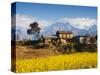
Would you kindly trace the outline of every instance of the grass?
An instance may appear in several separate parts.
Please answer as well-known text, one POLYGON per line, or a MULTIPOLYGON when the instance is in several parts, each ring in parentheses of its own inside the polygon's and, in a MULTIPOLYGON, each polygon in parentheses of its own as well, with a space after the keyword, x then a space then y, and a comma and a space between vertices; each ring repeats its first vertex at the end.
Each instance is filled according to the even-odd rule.
POLYGON ((74 53, 67 55, 62 55, 52 56, 46 57, 42 58, 44 57, 32 58, 28 59, 30 58, 20 59, 16 59, 16 71, 14 72, 32 72, 47 71, 62 70, 77 69, 93 68, 97 67, 97 53, 89 53, 86 52, 82 53, 74 53))

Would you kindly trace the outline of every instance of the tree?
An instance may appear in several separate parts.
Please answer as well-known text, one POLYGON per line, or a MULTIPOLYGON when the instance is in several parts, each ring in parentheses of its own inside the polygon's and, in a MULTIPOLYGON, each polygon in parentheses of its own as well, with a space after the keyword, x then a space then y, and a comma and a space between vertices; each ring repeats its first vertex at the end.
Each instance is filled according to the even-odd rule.
POLYGON ((90 41, 92 44, 96 43, 96 38, 95 37, 91 37, 90 40, 90 41))
POLYGON ((37 25, 40 25, 36 22, 31 23, 29 26, 31 28, 27 30, 27 34, 33 34, 34 35, 34 39, 39 39, 40 27, 37 25))

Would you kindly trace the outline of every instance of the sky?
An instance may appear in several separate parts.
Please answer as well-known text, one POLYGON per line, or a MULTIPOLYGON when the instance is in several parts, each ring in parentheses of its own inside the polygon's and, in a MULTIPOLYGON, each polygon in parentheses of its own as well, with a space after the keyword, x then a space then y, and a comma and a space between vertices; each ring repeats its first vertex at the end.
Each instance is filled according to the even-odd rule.
MULTIPOLYGON (((17 2, 16 5, 16 13, 14 12, 15 8, 12 8, 12 19, 15 15, 16 17, 16 24, 19 25, 26 27, 25 26, 27 27, 28 24, 34 21, 38 21, 41 25, 39 26, 44 27, 45 27, 55 22, 59 21, 63 21, 66 22, 64 21, 68 22, 67 21, 71 23, 76 26, 78 25, 79 27, 79 24, 81 29, 83 25, 88 26, 95 24, 96 24, 97 20, 97 9, 96 7, 82 6, 65 5, 47 4, 31 3, 19 2, 17 2)), ((15 6, 14 4, 13 7, 15 6)))

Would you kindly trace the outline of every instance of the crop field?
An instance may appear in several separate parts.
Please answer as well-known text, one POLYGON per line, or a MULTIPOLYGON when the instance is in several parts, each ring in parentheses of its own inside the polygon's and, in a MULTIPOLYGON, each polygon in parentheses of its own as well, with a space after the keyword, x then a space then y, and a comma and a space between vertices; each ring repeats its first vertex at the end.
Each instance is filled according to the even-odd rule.
POLYGON ((33 72, 48 71, 52 71, 63 70, 80 69, 95 68, 97 67, 97 53, 79 52, 81 53, 76 53, 61 55, 52 56, 44 57, 31 58, 29 59, 30 58, 20 59, 16 59, 16 71, 14 72, 33 72))

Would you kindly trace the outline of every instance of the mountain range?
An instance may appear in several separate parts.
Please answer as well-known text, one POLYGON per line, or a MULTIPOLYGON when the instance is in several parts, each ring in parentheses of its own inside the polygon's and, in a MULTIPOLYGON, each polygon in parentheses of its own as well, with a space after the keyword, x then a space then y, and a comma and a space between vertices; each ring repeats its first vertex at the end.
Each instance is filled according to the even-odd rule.
POLYGON ((84 35, 96 35, 97 33, 97 26, 95 25, 93 25, 89 27, 87 27, 83 29, 77 28, 79 27, 74 27, 74 26, 68 23, 58 22, 56 23, 55 23, 43 29, 43 31, 41 31, 43 35, 44 34, 46 36, 51 35, 55 35, 56 33, 56 31, 68 31, 73 32, 74 36, 78 36, 81 35, 79 36, 84 35))
MULTIPOLYGON (((56 22, 57 23, 53 23, 53 24, 46 27, 42 29, 41 28, 40 35, 46 36, 44 37, 49 36, 51 36, 56 34, 56 31, 71 31, 74 35, 75 36, 89 35, 97 35, 97 26, 95 25, 89 26, 91 27, 86 27, 82 29, 79 27, 75 27, 75 26, 70 24, 70 23, 56 22)), ((17 35, 19 40, 24 40, 27 39, 25 40, 29 39, 31 40, 35 39, 35 36, 33 35, 28 35, 27 33, 27 29, 25 28, 20 27, 16 26, 17 27, 12 27, 12 35, 15 34, 16 31, 16 35, 17 35)))

